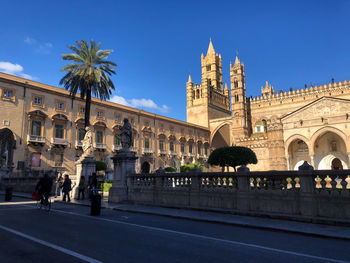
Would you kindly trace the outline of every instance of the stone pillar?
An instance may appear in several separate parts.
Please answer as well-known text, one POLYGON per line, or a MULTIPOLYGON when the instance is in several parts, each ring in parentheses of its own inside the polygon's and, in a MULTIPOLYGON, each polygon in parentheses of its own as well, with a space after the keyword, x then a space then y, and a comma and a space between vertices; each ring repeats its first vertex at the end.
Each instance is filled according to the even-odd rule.
POLYGON ((137 158, 134 153, 127 150, 121 150, 114 156, 112 158, 114 165, 114 171, 112 187, 110 188, 108 201, 117 203, 124 202, 128 200, 128 193, 127 176, 135 173, 135 163, 137 158))
POLYGON ((85 182, 86 186, 85 189, 87 189, 87 185, 89 176, 96 172, 96 162, 93 157, 89 156, 87 156, 82 160, 78 160, 76 163, 76 186, 73 188, 72 193, 73 198, 77 198, 78 194, 78 188, 80 181, 81 176, 84 176, 85 178, 85 182))
POLYGON ((310 160, 312 168, 313 167, 315 167, 314 158, 315 156, 314 155, 310 155, 310 160))

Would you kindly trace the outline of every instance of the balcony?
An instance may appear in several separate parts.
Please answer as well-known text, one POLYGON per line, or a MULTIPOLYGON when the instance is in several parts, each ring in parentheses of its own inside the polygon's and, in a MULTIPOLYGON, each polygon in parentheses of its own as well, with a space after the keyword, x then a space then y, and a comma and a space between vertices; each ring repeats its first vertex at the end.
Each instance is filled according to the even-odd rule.
POLYGON ((188 155, 184 152, 180 152, 180 156, 182 157, 186 157, 188 155))
POLYGON ((51 144, 58 146, 64 146, 64 147, 68 145, 68 141, 66 139, 60 138, 51 138, 51 144))
POLYGON ((205 156, 206 155, 198 154, 197 155, 197 159, 206 159, 205 156))
POLYGON ((135 147, 131 147, 129 148, 131 152, 137 152, 137 148, 135 147))
POLYGON ((147 148, 143 148, 142 151, 143 154, 153 154, 153 149, 147 148))
POLYGON ((82 141, 78 140, 76 140, 75 143, 75 148, 82 148, 82 141))
POLYGON ((120 145, 115 144, 112 146, 112 150, 115 151, 117 151, 122 149, 122 146, 120 145))
POLYGON ((169 151, 169 155, 172 156, 177 156, 177 153, 174 151, 169 151))
POLYGON ((107 146, 106 148, 106 144, 100 143, 93 143, 93 147, 98 150, 106 150, 107 146))
POLYGON ((160 150, 159 148, 158 153, 160 155, 166 155, 166 150, 160 150))
POLYGON ((195 154, 193 153, 188 153, 187 156, 190 157, 195 157, 195 154))
POLYGON ((33 135, 27 135, 27 141, 28 143, 32 143, 45 144, 46 140, 46 138, 41 136, 33 135))

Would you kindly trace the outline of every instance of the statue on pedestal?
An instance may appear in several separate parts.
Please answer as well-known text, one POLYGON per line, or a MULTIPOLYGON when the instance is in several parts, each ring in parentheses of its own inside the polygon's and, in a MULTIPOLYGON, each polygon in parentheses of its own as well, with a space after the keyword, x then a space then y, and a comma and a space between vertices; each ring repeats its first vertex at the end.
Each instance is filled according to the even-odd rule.
POLYGON ((86 132, 84 138, 82 141, 82 145, 83 153, 80 159, 81 160, 85 158, 85 157, 89 157, 93 156, 93 151, 92 136, 92 132, 90 127, 87 127, 85 128, 86 132))
POLYGON ((127 117, 126 119, 125 117, 123 126, 119 128, 121 131, 121 139, 122 149, 125 151, 129 151, 129 149, 132 145, 132 129, 131 125, 128 120, 127 117))

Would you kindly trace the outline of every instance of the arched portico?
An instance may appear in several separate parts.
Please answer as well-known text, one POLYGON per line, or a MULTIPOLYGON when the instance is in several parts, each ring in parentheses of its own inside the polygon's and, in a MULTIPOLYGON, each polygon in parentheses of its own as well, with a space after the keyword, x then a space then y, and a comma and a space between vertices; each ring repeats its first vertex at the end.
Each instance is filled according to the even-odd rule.
POLYGON ((230 132, 230 126, 228 123, 224 123, 224 124, 218 127, 213 133, 213 135, 211 141, 211 146, 214 148, 218 148, 222 147, 229 146, 231 145, 230 132))
POLYGON ((10 129, 6 128, 2 128, 4 129, 0 129, 0 168, 8 168, 12 167, 13 158, 13 154, 15 146, 15 138, 13 133, 10 129))
POLYGON ((321 170, 340 169, 348 169, 349 165, 349 160, 347 152, 348 152, 345 138, 346 138, 344 134, 336 129, 331 130, 325 129, 315 137, 314 136, 312 141, 313 145, 314 158, 314 165, 315 169, 321 170))

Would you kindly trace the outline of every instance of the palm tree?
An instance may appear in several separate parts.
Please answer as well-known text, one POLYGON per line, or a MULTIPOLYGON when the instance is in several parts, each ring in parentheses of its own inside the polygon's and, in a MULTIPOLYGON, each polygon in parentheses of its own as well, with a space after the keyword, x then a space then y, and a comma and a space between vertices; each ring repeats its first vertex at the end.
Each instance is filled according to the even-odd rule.
POLYGON ((65 89, 70 91, 71 96, 74 98, 78 91, 83 100, 86 96, 85 107, 85 127, 90 126, 90 116, 91 94, 103 100, 109 99, 111 94, 114 89, 114 85, 109 76, 115 73, 114 67, 118 66, 113 62, 105 60, 113 50, 99 50, 101 43, 96 44, 92 39, 90 42, 90 47, 86 40, 84 40, 75 42, 75 46, 69 46, 67 47, 76 53, 62 54, 62 59, 74 62, 60 69, 68 73, 60 80, 60 85, 64 85, 65 89))

